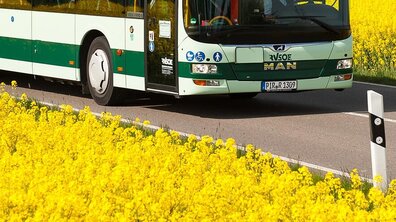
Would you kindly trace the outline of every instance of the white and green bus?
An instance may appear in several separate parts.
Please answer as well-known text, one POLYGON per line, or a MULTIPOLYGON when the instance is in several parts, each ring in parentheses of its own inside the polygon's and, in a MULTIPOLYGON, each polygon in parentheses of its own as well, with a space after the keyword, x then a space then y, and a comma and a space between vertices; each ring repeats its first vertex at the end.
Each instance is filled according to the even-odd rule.
POLYGON ((226 94, 243 97, 251 97, 259 93, 283 91, 297 91, 323 89, 344 89, 352 86, 352 39, 349 18, 349 0, 0 0, 0 69, 79 83, 85 91, 89 92, 98 104, 107 105, 117 103, 123 97, 121 89, 163 93, 178 96, 210 94, 226 94))

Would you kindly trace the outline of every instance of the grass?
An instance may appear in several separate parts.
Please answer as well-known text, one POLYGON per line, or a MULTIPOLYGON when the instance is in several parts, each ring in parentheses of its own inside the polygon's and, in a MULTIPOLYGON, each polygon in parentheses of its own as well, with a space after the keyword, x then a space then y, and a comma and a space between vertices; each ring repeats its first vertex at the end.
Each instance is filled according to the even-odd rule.
MULTIPOLYGON (((321 181, 324 181, 325 177, 325 172, 320 171, 318 170, 314 170, 310 169, 310 171, 312 175, 313 183, 316 184, 321 181)), ((352 183, 350 178, 346 176, 341 176, 335 175, 335 176, 340 178, 341 182, 341 187, 345 189, 346 190, 351 190, 352 188, 352 183)), ((362 183, 361 190, 366 196, 367 197, 370 190, 373 186, 373 184, 369 182, 362 179, 362 183)), ((303 166, 299 164, 289 163, 289 166, 292 171, 299 171, 297 170, 303 166)))
POLYGON ((392 71, 378 71, 376 72, 372 71, 355 69, 354 74, 354 80, 358 81, 374 83, 388 85, 396 86, 396 70, 392 71))

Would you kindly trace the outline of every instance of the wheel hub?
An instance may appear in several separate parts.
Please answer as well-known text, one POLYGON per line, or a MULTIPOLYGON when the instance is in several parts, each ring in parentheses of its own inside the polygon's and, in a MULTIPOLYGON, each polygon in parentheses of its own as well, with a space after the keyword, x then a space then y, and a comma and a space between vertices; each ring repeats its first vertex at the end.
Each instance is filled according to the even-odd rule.
POLYGON ((108 88, 109 76, 109 61, 106 52, 100 49, 97 49, 92 55, 89 62, 89 79, 93 89, 99 94, 103 94, 105 93, 107 88, 108 88))

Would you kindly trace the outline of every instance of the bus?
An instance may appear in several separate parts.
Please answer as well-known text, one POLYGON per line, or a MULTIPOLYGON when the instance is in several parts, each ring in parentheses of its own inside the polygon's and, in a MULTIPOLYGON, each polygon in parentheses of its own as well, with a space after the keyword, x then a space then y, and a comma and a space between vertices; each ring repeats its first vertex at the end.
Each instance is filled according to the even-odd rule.
POLYGON ((253 97, 259 93, 303 91, 307 90, 328 89, 341 90, 352 86, 352 38, 349 17, 349 0, 344 0, 0 0, 0 70, 4 70, 45 77, 54 80, 69 81, 81 85, 83 92, 90 93, 96 103, 102 105, 112 105, 124 100, 125 89, 168 94, 180 97, 191 95, 226 94, 236 97, 246 98, 253 97))

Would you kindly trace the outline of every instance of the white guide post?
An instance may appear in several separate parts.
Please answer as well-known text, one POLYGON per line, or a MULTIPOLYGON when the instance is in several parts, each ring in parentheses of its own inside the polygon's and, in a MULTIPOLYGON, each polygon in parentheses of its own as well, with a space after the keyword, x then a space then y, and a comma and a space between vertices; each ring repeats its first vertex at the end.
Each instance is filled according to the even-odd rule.
POLYGON ((368 110, 370 118, 371 136, 371 149, 372 169, 373 179, 377 176, 381 176, 382 180, 381 182, 376 182, 374 179, 374 186, 382 190, 382 191, 386 191, 388 184, 387 178, 386 155, 386 142, 385 137, 384 114, 384 110, 383 97, 382 95, 371 90, 367 91, 368 106, 368 110))

